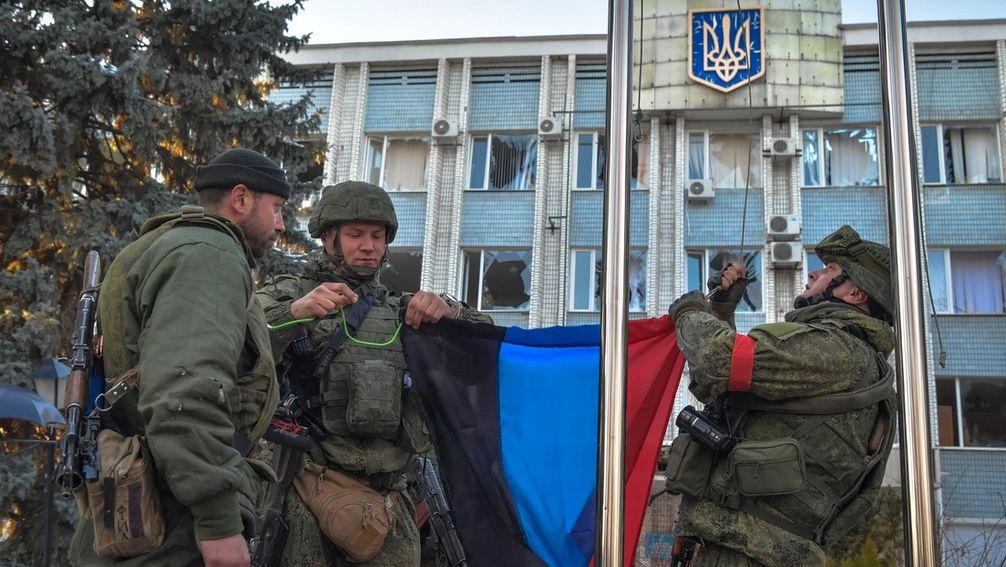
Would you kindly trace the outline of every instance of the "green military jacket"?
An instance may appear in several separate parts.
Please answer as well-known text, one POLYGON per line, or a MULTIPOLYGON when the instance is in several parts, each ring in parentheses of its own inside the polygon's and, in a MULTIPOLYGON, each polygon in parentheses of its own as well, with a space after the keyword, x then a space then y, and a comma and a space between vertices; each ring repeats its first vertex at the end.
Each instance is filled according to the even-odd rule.
MULTIPOLYGON (((253 295, 252 258, 239 228, 221 217, 206 218, 199 207, 185 207, 183 213, 152 218, 142 228, 140 237, 117 256, 105 274, 98 303, 107 384, 133 367, 138 369, 137 388, 116 403, 110 413, 124 435, 143 434, 156 469, 156 477, 167 525, 166 543, 153 553, 114 564, 147 565, 200 561, 197 540, 224 538, 250 529, 262 497, 262 477, 269 469, 246 459, 234 448, 236 435, 253 441, 262 435, 278 401, 278 386, 264 316, 253 295)), ((93 555, 89 522, 78 526, 72 555, 80 565, 113 564, 93 555)))
MULTIPOLYGON (((848 305, 824 303, 788 312, 784 322, 755 326, 748 335, 757 342, 750 393, 763 400, 778 401, 854 391, 879 382, 887 369, 878 363, 877 352, 885 358, 892 352, 895 338, 890 326, 848 305)), ((810 526, 826 520, 836 495, 855 493, 857 478, 879 410, 877 405, 829 417, 817 432, 806 459, 807 487, 796 494, 745 499, 746 503, 772 515, 810 526)), ((750 515, 709 500, 685 496, 677 528, 679 535, 696 537, 738 551, 766 565, 781 566, 825 565, 825 552, 821 545, 750 515)), ((735 332, 729 324, 698 310, 681 313, 677 321, 677 342, 690 367, 690 390, 700 401, 708 404, 727 392, 735 332)), ((769 440, 793 436, 812 416, 751 410, 744 413, 734 432, 740 440, 769 440)), ((727 457, 716 460, 710 478, 710 487, 718 494, 741 499, 727 457)), ((890 448, 889 442, 882 450, 877 467, 883 471, 890 448)), ((728 411, 728 419, 738 419, 728 411)), ((729 408, 730 395, 725 396, 729 408)))
MULTIPOLYGON (((292 387, 310 407, 309 412, 325 430, 321 438, 315 437, 320 453, 312 456, 317 459, 322 457, 331 465, 366 475, 402 470, 410 454, 429 450, 429 439, 417 394, 404 384, 407 367, 401 344, 397 338, 386 345, 362 345, 350 339, 344 342, 321 378, 304 378, 305 374, 315 372, 320 351, 333 335, 343 330, 343 318, 337 310, 325 318, 271 332, 272 345, 280 370, 284 388, 292 387), (384 431, 352 424, 353 402, 347 402, 348 392, 361 386, 359 382, 375 384, 372 399, 388 394, 386 404, 401 407, 388 415, 398 415, 401 427, 392 427, 384 431), (298 333, 306 333, 314 350, 310 355, 296 356, 290 347, 298 333)), ((269 324, 276 325, 291 321, 290 305, 324 282, 345 283, 358 294, 362 302, 366 295, 373 297, 373 303, 354 337, 372 343, 383 343, 396 336, 400 310, 406 306, 411 296, 391 292, 376 279, 365 281, 350 280, 337 274, 334 266, 321 250, 309 259, 302 275, 281 275, 257 292, 269 324)), ((447 300, 455 310, 455 317, 476 321, 491 321, 486 317, 462 304, 447 300)))

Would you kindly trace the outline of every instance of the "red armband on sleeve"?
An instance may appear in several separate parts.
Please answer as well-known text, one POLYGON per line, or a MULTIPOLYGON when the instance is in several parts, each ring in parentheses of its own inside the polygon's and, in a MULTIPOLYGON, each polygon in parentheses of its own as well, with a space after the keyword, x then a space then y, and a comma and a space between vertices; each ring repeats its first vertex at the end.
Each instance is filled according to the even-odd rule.
POLYGON ((745 392, 750 391, 753 374, 754 357, 756 341, 745 335, 736 332, 732 354, 728 386, 728 391, 735 392, 745 392))

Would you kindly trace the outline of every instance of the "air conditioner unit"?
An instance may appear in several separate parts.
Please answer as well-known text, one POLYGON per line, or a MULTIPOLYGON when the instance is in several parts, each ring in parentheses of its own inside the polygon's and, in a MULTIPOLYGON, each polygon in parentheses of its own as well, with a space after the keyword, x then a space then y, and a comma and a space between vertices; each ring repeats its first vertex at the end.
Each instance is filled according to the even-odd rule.
POLYGON ((560 117, 554 116, 549 116, 539 119, 538 133, 541 138, 553 138, 560 137, 562 133, 562 121, 560 117))
POLYGON ((801 233, 801 227, 800 218, 795 215, 768 215, 766 222, 766 235, 768 240, 793 240, 798 239, 801 233))
POLYGON ((699 180, 690 180, 686 182, 687 192, 687 196, 690 201, 705 201, 713 199, 715 195, 711 179, 703 179, 699 180))
POLYGON ((770 260, 772 268, 781 269, 798 269, 801 267, 803 258, 803 247, 801 242, 795 241, 789 241, 785 242, 775 242, 770 244, 770 260))
POLYGON ((769 155, 774 156, 793 156, 797 154, 797 148, 795 140, 788 138, 776 138, 771 140, 769 151, 769 155))
POLYGON ((458 134, 457 124, 447 119, 439 118, 433 121, 431 129, 431 136, 436 141, 451 141, 457 138, 458 134))

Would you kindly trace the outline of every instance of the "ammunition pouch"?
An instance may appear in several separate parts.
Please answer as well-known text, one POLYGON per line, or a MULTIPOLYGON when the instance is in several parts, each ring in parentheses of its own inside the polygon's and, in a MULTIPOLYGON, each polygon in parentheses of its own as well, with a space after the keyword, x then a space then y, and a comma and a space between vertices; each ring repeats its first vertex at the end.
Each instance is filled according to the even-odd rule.
POLYGON ((141 436, 124 437, 110 428, 99 432, 97 443, 101 468, 96 480, 85 482, 87 499, 78 498, 78 506, 86 502, 86 510, 81 510, 81 517, 91 517, 94 529, 94 550, 99 556, 111 558, 123 558, 134 557, 155 550, 163 544, 165 533, 165 523, 154 479, 154 470, 141 436))
POLYGON ((705 496, 717 455, 710 449, 700 443, 688 433, 681 433, 673 440, 666 470, 666 489, 673 494, 682 494, 698 498, 705 496))
POLYGON ((371 360, 352 364, 349 369, 348 386, 348 399, 346 413, 346 425, 351 432, 365 436, 389 439, 395 439, 401 419, 402 409, 402 373, 394 366, 382 360, 371 360))
POLYGON ((389 513, 392 503, 390 499, 393 492, 386 496, 342 472, 326 468, 314 463, 306 463, 304 471, 295 478, 294 485, 298 494, 318 521, 321 531, 353 562, 367 561, 379 553, 392 526, 393 516, 389 513))

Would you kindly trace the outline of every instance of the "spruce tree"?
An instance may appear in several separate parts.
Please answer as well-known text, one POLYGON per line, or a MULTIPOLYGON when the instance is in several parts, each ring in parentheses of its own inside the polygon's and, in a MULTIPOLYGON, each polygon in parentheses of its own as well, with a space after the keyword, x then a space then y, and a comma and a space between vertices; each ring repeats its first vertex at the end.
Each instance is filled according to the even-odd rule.
MULTIPOLYGON (((195 0, 0 0, 0 262, 5 272, 0 284, 0 380, 31 387, 25 376, 44 357, 67 355, 86 251, 98 250, 105 265, 133 238, 146 218, 192 201, 195 167, 233 146, 257 149, 283 165, 293 180, 319 163, 325 149, 305 142, 321 123, 308 97, 282 106, 268 101, 268 92, 280 83, 309 84, 319 75, 316 69, 294 68, 281 55, 302 46, 308 38, 287 36, 287 25, 303 1, 195 0)), ((0 517, 0 555, 13 563, 40 564, 44 539, 39 518, 45 507, 41 474, 44 450, 35 457, 20 455, 0 462, 0 516, 7 514, 12 523, 0 517)), ((59 502, 53 564, 63 564, 75 513, 71 502, 59 502)), ((289 230, 280 245, 299 252, 310 246, 305 236, 289 230)), ((290 202, 299 205, 314 187, 298 182, 290 202)), ((264 269, 288 263, 289 256, 273 251, 264 269)), ((288 206, 287 227, 296 226, 293 207, 288 206)), ((0 457, 19 448, 6 443, 0 457)), ((20 426, 0 424, 6 435, 20 426)))

